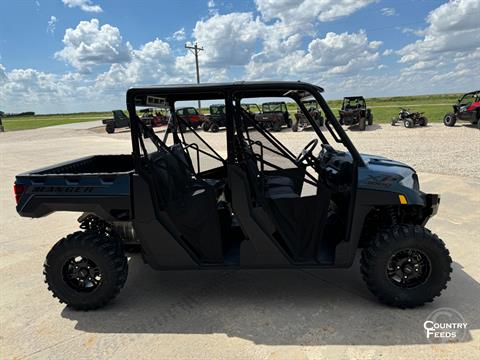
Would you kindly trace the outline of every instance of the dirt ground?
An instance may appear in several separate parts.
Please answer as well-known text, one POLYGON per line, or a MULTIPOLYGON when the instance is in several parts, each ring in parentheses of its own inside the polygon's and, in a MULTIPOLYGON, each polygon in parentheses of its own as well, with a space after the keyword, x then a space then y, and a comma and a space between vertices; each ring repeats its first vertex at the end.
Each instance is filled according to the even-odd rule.
MULTIPOLYGON (((15 175, 21 172, 91 154, 129 153, 131 144, 127 131, 108 135, 101 128, 87 129, 92 124, 72 127, 55 127, 0 134, 0 280, 2 287, 0 294, 0 359, 126 358, 151 359, 421 359, 480 359, 480 254, 478 221, 480 214, 480 131, 467 126, 446 127, 440 124, 414 129, 377 125, 362 133, 351 129, 347 132, 360 152, 382 155, 407 163, 418 170, 422 190, 442 194, 442 201, 438 215, 427 225, 445 241, 454 261, 452 279, 446 291, 432 303, 418 309, 401 310, 380 305, 368 291, 361 279, 358 264, 347 270, 155 272, 135 256, 130 259, 130 271, 126 286, 114 302, 99 311, 81 312, 70 310, 52 298, 43 281, 42 266, 45 255, 57 240, 77 229, 76 213, 56 213, 41 219, 22 218, 16 215, 12 187, 15 175), (446 307, 459 311, 469 325, 464 339, 444 344, 432 344, 424 334, 423 323, 432 311, 446 307)), ((296 152, 314 135, 310 132, 291 133, 285 130, 275 135, 296 152)), ((204 136, 223 153, 224 132, 204 136)))

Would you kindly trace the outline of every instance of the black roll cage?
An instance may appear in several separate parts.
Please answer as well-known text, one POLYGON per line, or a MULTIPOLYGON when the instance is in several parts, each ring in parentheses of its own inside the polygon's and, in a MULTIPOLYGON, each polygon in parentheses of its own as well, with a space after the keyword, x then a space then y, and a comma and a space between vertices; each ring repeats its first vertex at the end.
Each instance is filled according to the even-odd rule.
MULTIPOLYGON (((142 135, 140 120, 136 113, 136 106, 145 106, 145 100, 147 96, 155 96, 164 98, 171 106, 171 113, 174 123, 178 123, 179 119, 173 110, 173 105, 176 101, 189 100, 212 100, 220 98, 225 98, 227 125, 227 162, 233 162, 235 156, 233 152, 234 144, 234 112, 233 103, 238 100, 237 108, 241 108, 240 99, 259 97, 291 97, 304 114, 323 144, 330 144, 311 116, 301 100, 310 95, 316 100, 323 111, 326 119, 325 123, 326 127, 336 142, 343 144, 350 153, 354 162, 358 166, 366 166, 359 153, 339 123, 323 97, 321 96, 322 88, 305 82, 297 82, 279 81, 277 82, 242 82, 211 84, 171 85, 128 89, 126 96, 127 108, 131 122, 131 130, 132 152, 136 172, 141 170, 141 164, 140 139, 142 135)), ((291 152, 273 136, 264 130, 264 133, 271 137, 273 144, 281 149, 280 152, 294 156, 291 152)), ((217 155, 215 151, 198 135, 196 136, 217 155)), ((186 122, 190 130, 195 132, 186 122)))

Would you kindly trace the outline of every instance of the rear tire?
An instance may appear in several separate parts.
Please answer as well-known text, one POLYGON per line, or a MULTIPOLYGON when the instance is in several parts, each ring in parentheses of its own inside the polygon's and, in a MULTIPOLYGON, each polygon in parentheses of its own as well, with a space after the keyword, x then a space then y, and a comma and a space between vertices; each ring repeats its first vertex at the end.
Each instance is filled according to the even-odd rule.
POLYGON ((405 119, 404 122, 405 129, 406 128, 412 128, 414 127, 414 123, 413 120, 409 119, 405 119))
POLYGON ((118 240, 90 231, 83 232, 79 231, 69 235, 57 242, 47 255, 44 267, 45 282, 48 284, 48 288, 59 301, 70 307, 80 310, 90 310, 102 307, 114 298, 124 286, 128 272, 128 263, 121 245, 118 240))
POLYGON ((289 118, 287 118, 286 121, 287 128, 291 128, 292 126, 292 120, 289 118))
POLYGON ((423 127, 427 126, 428 122, 428 119, 425 117, 421 117, 419 123, 420 126, 423 127))
POLYGON ((212 124, 210 127, 210 131, 214 133, 218 132, 219 130, 219 126, 216 124, 212 124))
POLYGON ((411 308, 419 306, 431 301, 442 292, 450 278, 452 260, 442 240, 425 228, 418 225, 396 225, 389 228, 380 230, 363 250, 361 260, 361 272, 369 290, 383 303, 401 308, 411 308))
POLYGON ((454 126, 456 122, 456 118, 455 114, 451 113, 447 113, 449 114, 446 114, 443 120, 445 126, 452 127, 454 126))
POLYGON ((274 121, 272 124, 272 130, 276 132, 280 132, 282 130, 282 126, 280 122, 278 121, 274 121))
POLYGON ((372 125, 373 123, 373 114, 369 112, 368 115, 368 125, 372 125))
POLYGON ((206 122, 205 121, 202 125, 202 127, 203 131, 204 131, 208 132, 210 128, 211 124, 212 123, 206 122))

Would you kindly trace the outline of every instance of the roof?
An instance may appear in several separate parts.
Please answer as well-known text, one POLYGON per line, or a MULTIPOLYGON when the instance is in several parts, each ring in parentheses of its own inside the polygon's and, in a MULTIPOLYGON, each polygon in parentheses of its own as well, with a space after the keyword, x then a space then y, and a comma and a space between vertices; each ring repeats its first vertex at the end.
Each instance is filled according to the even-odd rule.
POLYGON ((191 84, 178 84, 140 87, 130 88, 127 92, 127 102, 134 102, 135 97, 148 95, 153 96, 166 97, 170 97, 176 100, 193 99, 215 99, 226 90, 234 91, 239 93, 243 92, 251 97, 260 97, 264 94, 271 93, 275 96, 284 96, 289 91, 297 91, 302 92, 315 91, 322 92, 323 88, 317 86, 309 83, 297 81, 238 81, 240 82, 217 83, 191 84))
POLYGON ((357 99, 359 98, 364 99, 364 97, 362 96, 351 96, 347 97, 344 97, 344 99, 357 99))

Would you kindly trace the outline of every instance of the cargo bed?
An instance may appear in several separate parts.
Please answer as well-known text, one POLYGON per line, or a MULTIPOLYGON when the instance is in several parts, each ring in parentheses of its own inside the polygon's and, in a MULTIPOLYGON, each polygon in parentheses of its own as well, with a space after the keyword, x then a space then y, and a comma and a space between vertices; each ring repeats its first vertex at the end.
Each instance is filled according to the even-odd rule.
POLYGON ((106 220, 129 220, 131 216, 131 207, 130 186, 132 173, 134 172, 132 155, 101 155, 86 157, 27 172, 16 176, 15 185, 15 190, 17 201, 17 211, 23 216, 36 218, 44 216, 55 211, 94 212, 106 220))

